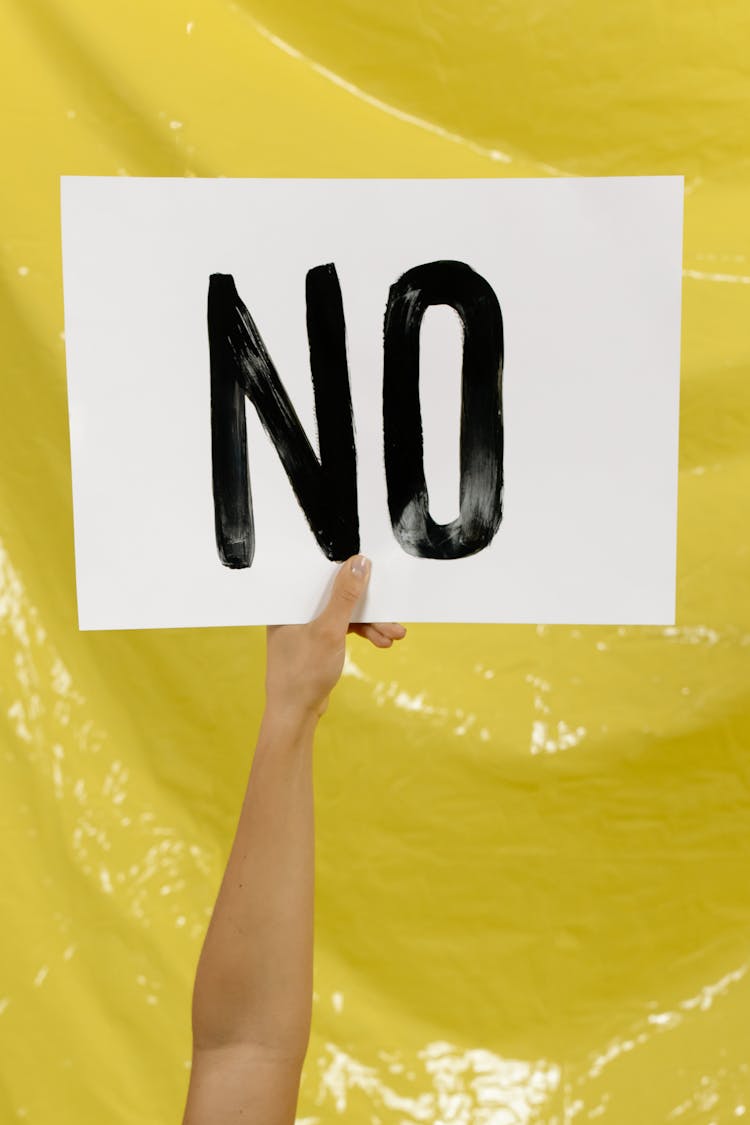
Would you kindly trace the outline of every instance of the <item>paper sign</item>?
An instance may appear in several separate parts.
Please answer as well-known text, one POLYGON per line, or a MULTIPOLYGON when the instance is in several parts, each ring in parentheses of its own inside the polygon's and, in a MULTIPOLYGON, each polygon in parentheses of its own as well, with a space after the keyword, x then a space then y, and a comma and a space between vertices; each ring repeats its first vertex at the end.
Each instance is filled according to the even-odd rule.
POLYGON ((303 622, 320 611, 341 560, 360 551, 372 559, 371 581, 354 620, 660 624, 674 623, 683 177, 442 180, 160 179, 63 177, 62 186, 64 291, 79 623, 81 630, 303 622))

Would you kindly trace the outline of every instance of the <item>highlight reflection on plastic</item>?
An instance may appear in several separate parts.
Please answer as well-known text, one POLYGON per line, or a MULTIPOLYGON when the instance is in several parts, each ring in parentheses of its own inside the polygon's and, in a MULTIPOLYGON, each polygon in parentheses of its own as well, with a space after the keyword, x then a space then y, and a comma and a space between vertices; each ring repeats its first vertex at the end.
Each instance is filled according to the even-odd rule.
POLYGON ((399 651, 382 654, 352 636, 345 674, 317 736, 316 763, 317 897, 314 1025, 298 1108, 299 1120, 398 1123, 734 1122, 750 1114, 749 953, 750 764, 748 574, 750 235, 748 216, 746 5, 602 6, 583 0, 558 11, 507 5, 300 4, 296 1, 97 6, 86 0, 25 0, 2 11, 4 133, 2 316, 5 376, 1 421, 0 654, 6 720, 2 751, 3 933, 0 939, 0 1121, 162 1123, 180 1115, 190 1059, 189 1004, 194 968, 239 811, 262 704, 263 630, 251 628, 79 634, 76 620, 59 244, 58 175, 436 176, 683 173, 687 176, 677 626, 661 628, 414 626, 399 651))

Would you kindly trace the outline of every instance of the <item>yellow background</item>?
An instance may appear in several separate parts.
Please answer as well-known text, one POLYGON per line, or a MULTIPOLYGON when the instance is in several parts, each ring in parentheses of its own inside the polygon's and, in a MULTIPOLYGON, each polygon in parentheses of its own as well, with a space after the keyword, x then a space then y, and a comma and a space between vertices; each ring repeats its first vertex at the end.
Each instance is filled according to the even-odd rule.
POLYGON ((79 634, 76 620, 58 208, 59 175, 224 176, 512 176, 670 173, 686 175, 677 626, 670 628, 414 626, 398 648, 384 653, 350 637, 350 661, 316 739, 317 888, 314 1022, 297 1115, 307 1124, 462 1125, 729 1123, 750 1115, 750 602, 747 594, 750 377, 750 167, 748 140, 750 9, 745 0, 522 3, 518 0, 332 0, 321 6, 290 0, 3 0, 0 16, 2 119, 0 663, 3 698, 0 980, 0 1121, 50 1125, 154 1125, 181 1120, 190 1060, 189 1008, 194 969, 239 812, 262 707, 263 629, 79 634))

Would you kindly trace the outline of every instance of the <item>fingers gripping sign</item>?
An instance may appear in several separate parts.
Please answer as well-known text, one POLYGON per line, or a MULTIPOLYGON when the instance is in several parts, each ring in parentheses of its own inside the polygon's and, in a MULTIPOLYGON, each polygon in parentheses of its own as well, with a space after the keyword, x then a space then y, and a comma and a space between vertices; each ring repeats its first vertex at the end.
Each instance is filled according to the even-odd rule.
POLYGON ((291 720, 303 722, 319 718, 327 708, 330 692, 339 680, 344 665, 347 633, 356 633, 380 648, 390 648, 393 642, 406 636, 406 628, 395 622, 373 623, 352 623, 351 619, 360 600, 366 591, 370 575, 370 562, 365 556, 355 555, 344 561, 336 575, 328 602, 320 614, 309 623, 302 625, 268 625, 267 633, 266 704, 291 720))
POLYGON ((370 562, 364 555, 354 555, 342 565, 335 577, 328 603, 313 622, 323 634, 338 639, 342 644, 348 630, 355 607, 365 592, 369 582, 370 562))

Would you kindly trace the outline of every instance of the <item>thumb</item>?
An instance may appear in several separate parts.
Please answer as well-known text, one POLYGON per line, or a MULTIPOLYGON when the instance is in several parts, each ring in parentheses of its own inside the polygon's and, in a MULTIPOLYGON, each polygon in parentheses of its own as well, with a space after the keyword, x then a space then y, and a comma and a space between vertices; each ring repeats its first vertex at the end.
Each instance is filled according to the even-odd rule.
POLYGON ((355 606, 367 588, 370 572, 370 561, 364 555, 355 555, 346 560, 341 566, 335 578, 328 604, 319 616, 318 620, 345 635, 355 606))

